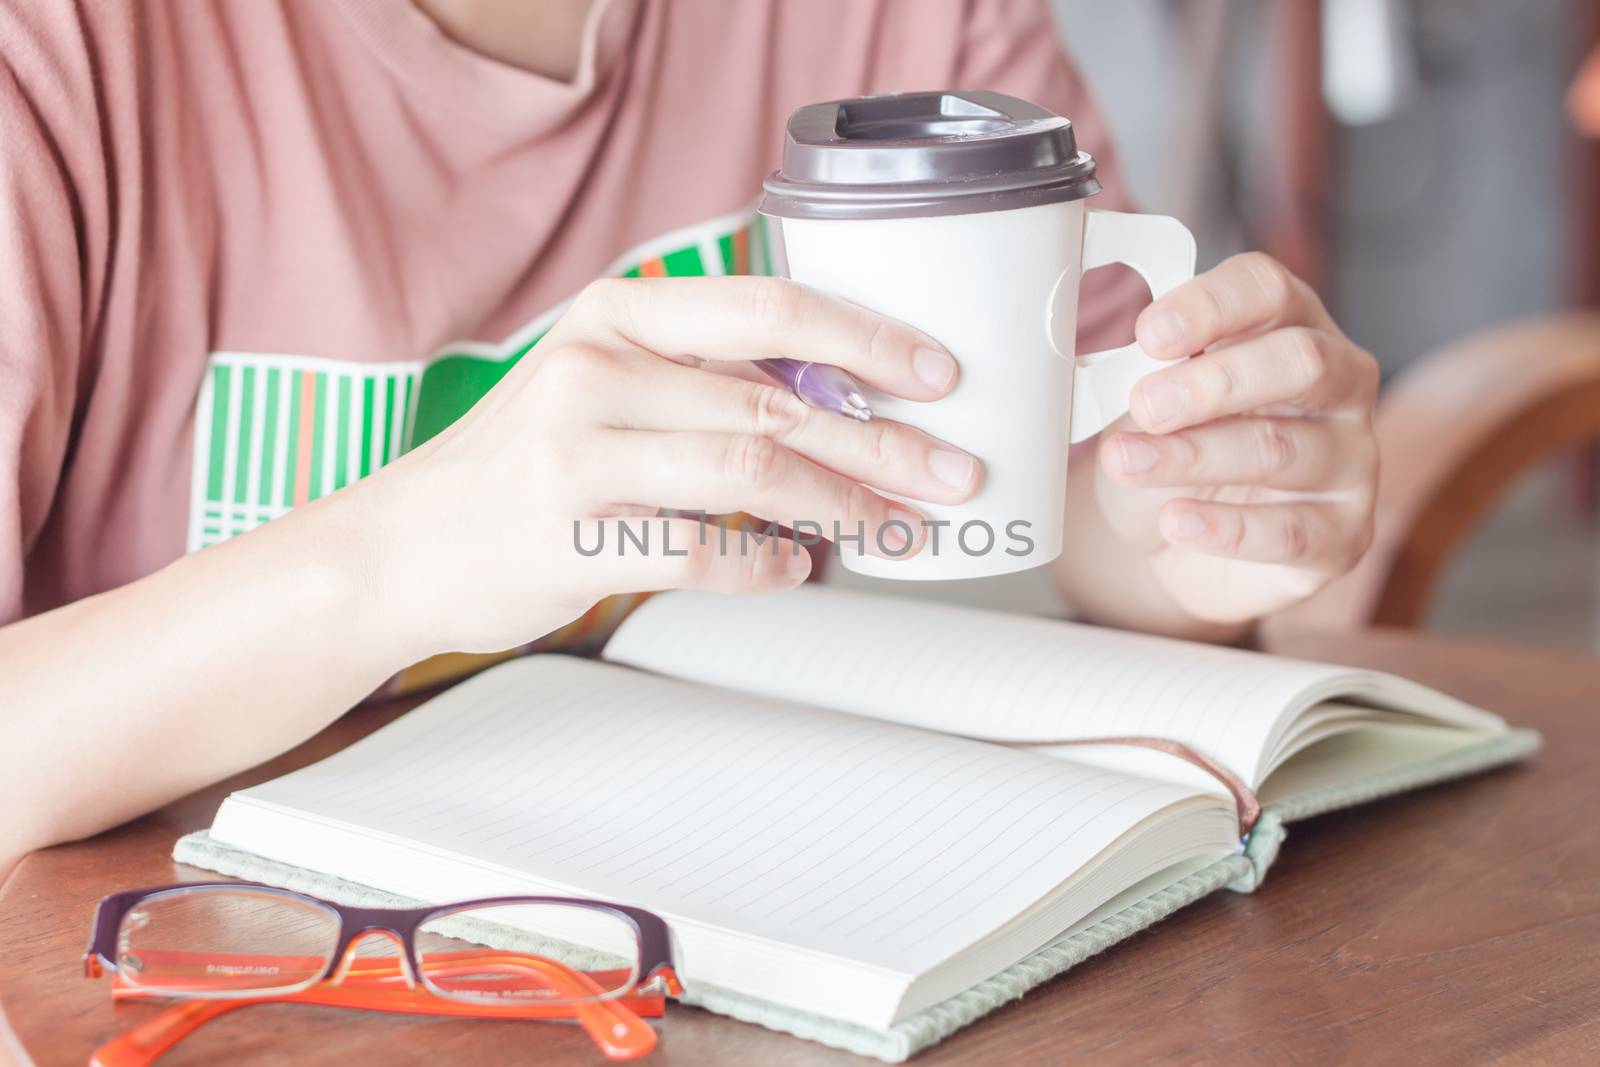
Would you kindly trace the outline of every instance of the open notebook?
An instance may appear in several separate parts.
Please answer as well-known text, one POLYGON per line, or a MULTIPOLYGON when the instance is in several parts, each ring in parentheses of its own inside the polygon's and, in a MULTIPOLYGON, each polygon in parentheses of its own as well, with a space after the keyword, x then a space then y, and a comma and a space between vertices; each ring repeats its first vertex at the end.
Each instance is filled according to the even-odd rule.
POLYGON ((178 859, 335 895, 368 889, 400 899, 433 901, 522 892, 593 896, 645 906, 666 917, 678 941, 680 974, 697 1003, 888 1059, 898 1059, 1161 914, 1225 884, 1252 889, 1282 838, 1281 821, 1524 756, 1538 741, 1487 713, 1393 676, 966 608, 811 588, 763 598, 673 592, 650 600, 626 621, 598 661, 544 655, 507 663, 465 682, 332 758, 227 798, 209 832, 179 844, 178 859), (1170 753, 1127 745, 1069 744, 1101 737, 1169 738, 1209 758, 1259 794, 1267 810, 1243 847, 1237 800, 1214 774, 1170 753))

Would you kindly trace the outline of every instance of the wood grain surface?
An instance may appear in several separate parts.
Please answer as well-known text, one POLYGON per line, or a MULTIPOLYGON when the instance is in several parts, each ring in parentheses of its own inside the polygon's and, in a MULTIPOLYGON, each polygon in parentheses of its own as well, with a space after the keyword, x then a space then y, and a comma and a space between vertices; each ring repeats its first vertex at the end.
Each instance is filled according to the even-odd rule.
MULTIPOLYGON (((1453 643, 1414 634, 1377 632, 1351 635, 1278 634, 1277 651, 1401 672, 1545 732, 1547 748, 1530 764, 1296 824, 1263 889, 1250 896, 1221 892, 1075 969, 916 1058, 917 1065, 1068 1063, 1357 1063, 1600 1062, 1600 838, 1593 821, 1600 810, 1600 662, 1529 650, 1453 643)), ((0 997, 11 1044, 40 1065, 84 1064, 93 1048, 156 1008, 112 1003, 107 982, 84 978, 80 961, 93 904, 103 895, 132 886, 209 877, 171 862, 170 849, 178 835, 207 825, 225 793, 333 752, 392 718, 407 704, 354 712, 302 747, 262 767, 97 838, 31 854, 0 889, 0 997)), ((577 1028, 560 1024, 419 1019, 292 1005, 249 1007, 204 1027, 173 1050, 162 1064, 601 1064, 606 1062, 577 1028)), ((872 1062, 674 1004, 661 1024, 662 1041, 649 1060, 659 1065, 859 1065, 872 1062)))

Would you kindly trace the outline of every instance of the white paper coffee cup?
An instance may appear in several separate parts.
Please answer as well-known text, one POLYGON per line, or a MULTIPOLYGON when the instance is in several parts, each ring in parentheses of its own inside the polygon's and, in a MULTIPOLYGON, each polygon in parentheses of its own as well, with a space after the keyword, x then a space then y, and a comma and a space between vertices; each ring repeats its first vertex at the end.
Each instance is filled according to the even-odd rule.
POLYGON ((945 399, 919 404, 867 390, 874 416, 904 422, 969 451, 986 467, 983 487, 970 502, 954 506, 907 500, 926 517, 928 537, 920 553, 895 559, 872 555, 845 530, 838 547, 848 570, 888 578, 931 580, 992 576, 1042 565, 1060 556, 1072 531, 1063 505, 1070 443, 1090 437, 1127 410, 1129 393, 1136 380, 1162 365, 1135 345, 1082 357, 1075 356, 1078 284, 1085 269, 1120 261, 1141 273, 1156 297, 1194 275, 1195 247, 1191 233, 1173 218, 1089 210, 1085 200, 1099 190, 1093 159, 1077 149, 1070 121, 1025 101, 990 92, 933 92, 869 97, 801 107, 789 120, 782 168, 767 180, 761 208, 778 272, 919 328, 945 345, 961 364, 958 385, 945 399))

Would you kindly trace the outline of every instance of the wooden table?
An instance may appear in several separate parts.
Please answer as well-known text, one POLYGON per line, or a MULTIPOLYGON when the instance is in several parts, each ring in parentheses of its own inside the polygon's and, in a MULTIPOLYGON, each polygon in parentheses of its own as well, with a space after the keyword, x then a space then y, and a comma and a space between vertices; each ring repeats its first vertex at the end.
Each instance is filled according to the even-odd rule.
MULTIPOLYGON (((1533 763, 1296 825, 1264 888, 1254 895, 1216 894, 992 1015, 917 1059, 918 1065, 1150 1061, 1316 1063, 1600 1062, 1600 839, 1593 824, 1600 796, 1600 661, 1393 632, 1347 637, 1283 637, 1280 651, 1399 671, 1545 732, 1547 748, 1533 763)), ((299 749, 263 767, 98 838, 30 855, 0 890, 0 999, 15 1042, 41 1065, 83 1064, 92 1048, 155 1008, 138 1004, 113 1008, 107 984, 83 978, 80 959, 92 906, 100 896, 126 887, 208 877, 169 859, 175 837, 208 824, 224 793, 326 755, 395 716, 402 707, 355 712, 299 749)), ((419 1019, 282 1004, 249 1008, 209 1024, 177 1047, 163 1064, 604 1064, 578 1029, 554 1024, 419 1019)), ((860 1065, 871 1062, 691 1009, 671 1006, 655 1064, 860 1065)))

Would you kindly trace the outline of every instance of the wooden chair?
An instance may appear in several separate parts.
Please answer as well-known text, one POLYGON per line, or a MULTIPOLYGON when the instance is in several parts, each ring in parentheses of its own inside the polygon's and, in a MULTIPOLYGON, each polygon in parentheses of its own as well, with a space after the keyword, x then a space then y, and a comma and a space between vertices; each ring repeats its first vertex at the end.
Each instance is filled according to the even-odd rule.
POLYGON ((1417 361, 1398 377, 1380 399, 1376 423, 1382 465, 1373 545, 1357 568, 1307 602, 1268 621, 1267 633, 1289 628, 1357 629, 1372 625, 1419 627, 1425 620, 1437 582, 1453 553, 1517 478, 1541 460, 1584 443, 1600 442, 1600 311, 1583 311, 1532 319, 1481 332, 1417 361))

